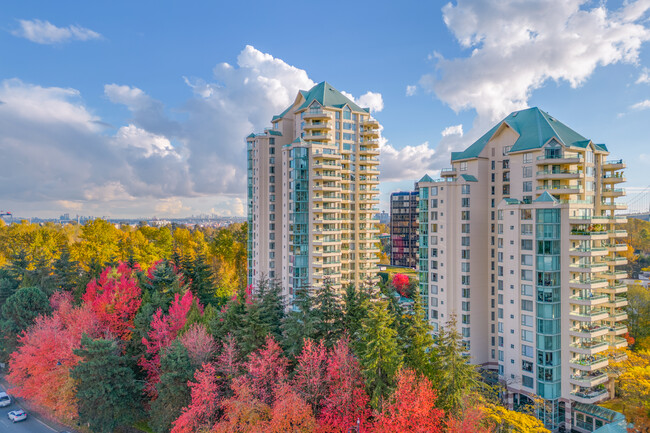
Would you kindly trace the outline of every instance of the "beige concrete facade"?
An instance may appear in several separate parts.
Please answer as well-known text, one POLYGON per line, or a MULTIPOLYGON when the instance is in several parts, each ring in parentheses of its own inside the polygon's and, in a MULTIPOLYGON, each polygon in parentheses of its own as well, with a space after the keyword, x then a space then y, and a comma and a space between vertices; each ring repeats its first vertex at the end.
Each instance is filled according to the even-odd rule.
MULTIPOLYGON (((550 429, 556 430, 560 425, 575 426, 571 407, 577 403, 593 404, 613 396, 613 379, 608 376, 607 366, 626 346, 624 325, 626 298, 625 272, 618 269, 627 262, 618 254, 626 249, 622 239, 627 234, 618 227, 626 220, 615 213, 626 208, 615 200, 626 193, 618 186, 623 180, 623 161, 608 161, 606 148, 587 140, 568 145, 560 138, 551 137, 533 147, 521 149, 525 124, 515 124, 511 115, 488 134, 482 148, 469 157, 460 154, 452 159, 452 167, 441 172, 443 179, 435 180, 427 176, 420 181, 420 261, 421 291, 425 297, 430 319, 434 327, 443 326, 452 314, 456 315, 459 330, 463 333, 472 362, 493 370, 507 387, 510 401, 515 405, 530 402, 527 398, 542 397, 548 409, 539 415, 550 429)), ((561 130, 550 117, 549 124, 561 130)))
POLYGON ((379 136, 379 123, 370 117, 369 112, 357 106, 325 82, 308 91, 301 91, 291 106, 281 115, 273 118, 272 127, 260 134, 252 134, 247 138, 249 173, 249 283, 256 284, 263 278, 276 279, 289 294, 299 287, 323 285, 328 279, 338 289, 350 283, 357 285, 377 280, 378 246, 378 229, 373 215, 377 213, 379 136))

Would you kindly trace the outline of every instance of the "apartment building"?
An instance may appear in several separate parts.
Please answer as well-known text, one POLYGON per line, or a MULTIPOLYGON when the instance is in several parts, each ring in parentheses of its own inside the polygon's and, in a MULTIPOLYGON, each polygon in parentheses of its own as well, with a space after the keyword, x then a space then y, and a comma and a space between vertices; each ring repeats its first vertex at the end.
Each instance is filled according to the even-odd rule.
POLYGON ((433 328, 444 325, 454 314, 472 362, 494 370, 507 389, 510 403, 516 407, 541 398, 542 404, 537 403, 539 417, 554 431, 562 426, 590 432, 604 422, 589 415, 591 405, 613 396, 613 381, 607 374, 607 365, 627 344, 622 335, 628 331, 621 322, 626 319, 626 273, 619 268, 627 262, 619 253, 625 250, 625 231, 618 227, 627 220, 615 212, 626 208, 615 200, 626 193, 618 185, 625 181, 622 171, 626 166, 622 160, 608 160, 609 151, 604 144, 595 144, 537 107, 511 113, 464 151, 452 153, 451 168, 442 170, 439 180, 424 176, 419 182, 419 263, 420 287, 433 328))
POLYGON ((418 213, 418 200, 419 192, 417 191, 404 191, 391 193, 390 200, 390 212, 391 216, 390 225, 390 245, 391 249, 390 258, 390 265, 397 266, 416 268, 417 264, 418 248, 418 234, 419 230, 418 213))
POLYGON ((257 284, 263 277, 277 280, 289 296, 296 288, 322 285, 327 279, 338 289, 350 283, 357 285, 377 281, 378 247, 378 230, 374 216, 378 211, 379 123, 370 116, 368 109, 360 107, 325 81, 310 89, 299 92, 291 106, 271 120, 272 127, 247 137, 248 179, 248 220, 249 226, 248 261, 249 284, 257 284))

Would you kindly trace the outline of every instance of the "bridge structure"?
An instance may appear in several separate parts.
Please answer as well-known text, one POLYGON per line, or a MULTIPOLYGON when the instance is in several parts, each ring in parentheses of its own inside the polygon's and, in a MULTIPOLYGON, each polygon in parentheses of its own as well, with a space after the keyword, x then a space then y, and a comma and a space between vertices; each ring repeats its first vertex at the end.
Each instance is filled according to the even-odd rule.
POLYGON ((639 192, 628 195, 625 203, 627 206, 627 210, 620 214, 630 217, 642 219, 650 221, 650 185, 649 185, 639 192))

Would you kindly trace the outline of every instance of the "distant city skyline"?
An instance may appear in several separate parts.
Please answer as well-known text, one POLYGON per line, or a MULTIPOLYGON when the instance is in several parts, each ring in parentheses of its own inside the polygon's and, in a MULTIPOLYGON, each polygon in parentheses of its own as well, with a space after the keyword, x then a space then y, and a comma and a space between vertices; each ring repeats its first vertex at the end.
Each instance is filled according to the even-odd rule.
POLYGON ((183 217, 198 213, 244 216, 246 195, 246 135, 269 126, 269 119, 290 104, 297 91, 326 80, 368 108, 383 127, 381 143, 380 210, 388 210, 391 191, 408 190, 425 172, 434 177, 448 164, 450 152, 464 149, 496 122, 515 110, 535 105, 614 150, 611 157, 627 160, 628 200, 647 186, 650 152, 645 134, 650 106, 649 5, 640 1, 600 3, 558 0, 523 3, 512 0, 460 0, 443 5, 435 2, 408 7, 390 2, 334 2, 331 7, 345 11, 345 19, 333 20, 322 13, 322 4, 301 3, 299 8, 244 2, 184 5, 162 0, 153 9, 149 4, 118 1, 104 4, 81 3, 66 7, 50 2, 15 2, 5 5, 0 35, 4 55, 0 78, 0 210, 52 219, 64 213, 133 218, 138 216, 183 217), (327 32, 308 32, 296 39, 296 23, 309 18, 328 19, 327 32), (341 57, 340 46, 349 46, 348 55, 341 57))

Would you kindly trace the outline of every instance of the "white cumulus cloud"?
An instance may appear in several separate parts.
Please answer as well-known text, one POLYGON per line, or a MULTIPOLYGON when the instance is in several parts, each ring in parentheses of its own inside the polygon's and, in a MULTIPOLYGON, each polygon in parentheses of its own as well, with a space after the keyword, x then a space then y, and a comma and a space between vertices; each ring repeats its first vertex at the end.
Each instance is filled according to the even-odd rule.
POLYGON ((66 42, 74 40, 84 41, 102 38, 101 34, 87 28, 75 25, 71 25, 66 27, 58 27, 48 21, 44 21, 37 19, 32 20, 18 20, 20 27, 12 32, 13 36, 21 37, 40 44, 54 44, 66 42))
POLYGON ((438 57, 437 73, 423 76, 419 84, 433 92, 454 110, 476 109, 478 116, 492 122, 517 109, 525 108, 532 91, 542 86, 549 80, 568 82, 574 88, 584 83, 597 67, 623 62, 634 63, 638 60, 640 48, 650 37, 650 32, 644 23, 650 3, 644 0, 626 3, 619 10, 608 10, 604 3, 592 4, 586 0, 534 0, 523 2, 516 0, 458 0, 455 4, 449 3, 443 7, 443 19, 462 47, 472 50, 468 56, 451 59, 438 57))
POLYGON ((413 85, 407 85, 406 90, 406 96, 411 96, 415 95, 417 88, 417 86, 413 85))
POLYGON ((641 101, 630 106, 630 109, 635 111, 639 111, 643 110, 650 109, 650 100, 646 99, 646 100, 641 101))
POLYGON ((445 137, 452 135, 458 135, 462 137, 463 135, 463 128, 462 124, 458 124, 460 125, 454 125, 446 127, 441 133, 442 136, 445 137))
POLYGON ((635 83, 638 84, 646 84, 650 83, 650 70, 647 68, 643 68, 643 69, 635 83))

